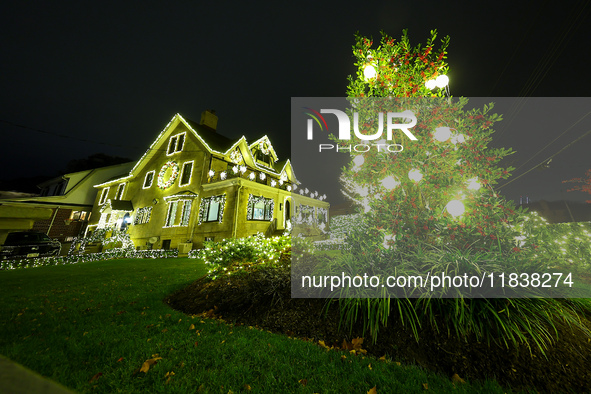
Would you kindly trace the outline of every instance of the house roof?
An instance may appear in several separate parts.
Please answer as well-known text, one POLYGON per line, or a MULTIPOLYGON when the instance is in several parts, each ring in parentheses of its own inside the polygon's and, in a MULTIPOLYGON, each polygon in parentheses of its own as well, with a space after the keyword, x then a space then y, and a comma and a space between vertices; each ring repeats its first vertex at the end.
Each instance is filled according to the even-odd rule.
MULTIPOLYGON (((253 158, 250 149, 254 144, 263 141, 268 141, 274 159, 276 159, 276 155, 267 136, 260 137, 255 143, 248 144, 244 136, 236 140, 232 140, 218 133, 213 129, 207 126, 191 120, 186 119, 177 113, 164 128, 152 144, 127 175, 117 178, 95 185, 95 187, 103 187, 108 186, 116 182, 121 182, 131 178, 141 171, 143 167, 153 157, 157 154, 165 136, 169 131, 175 128, 182 123, 190 130, 212 155, 222 157, 228 154, 235 148, 243 146, 244 151, 248 151, 250 165, 256 168, 260 171, 275 175, 280 174, 286 167, 291 167, 289 160, 282 162, 281 167, 275 165, 274 168, 259 165, 253 158)), ((293 175, 293 170, 290 174, 293 175)))
POLYGON ((232 147, 236 142, 236 140, 232 140, 218 133, 214 130, 207 126, 198 123, 190 119, 184 118, 187 123, 199 134, 212 149, 222 152, 226 151, 232 147))

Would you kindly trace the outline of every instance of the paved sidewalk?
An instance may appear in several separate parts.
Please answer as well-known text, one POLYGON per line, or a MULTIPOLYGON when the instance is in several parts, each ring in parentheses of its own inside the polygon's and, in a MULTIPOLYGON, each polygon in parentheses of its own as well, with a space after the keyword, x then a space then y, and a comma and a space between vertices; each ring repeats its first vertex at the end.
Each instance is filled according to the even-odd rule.
POLYGON ((1 355, 0 356, 0 393, 5 394, 74 394, 74 392, 16 363, 1 355))

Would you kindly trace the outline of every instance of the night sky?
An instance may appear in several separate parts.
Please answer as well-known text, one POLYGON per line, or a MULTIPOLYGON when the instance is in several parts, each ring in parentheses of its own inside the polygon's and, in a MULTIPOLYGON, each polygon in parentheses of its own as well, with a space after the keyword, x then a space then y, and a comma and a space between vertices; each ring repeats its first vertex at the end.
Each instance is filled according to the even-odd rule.
MULTIPOLYGON (((146 2, 14 2, 0 6, 2 60, 0 64, 0 179, 58 174, 70 160, 83 158, 98 152, 137 160, 176 112, 198 122, 204 109, 215 109, 219 117, 218 132, 233 139, 245 135, 250 141, 268 134, 281 159, 290 155, 290 97, 344 97, 348 75, 355 73, 351 51, 355 30, 378 41, 382 29, 397 39, 406 27, 413 44, 425 42, 431 29, 438 29, 439 37, 449 35, 450 92, 454 96, 477 97, 588 97, 591 84, 588 70, 591 2, 493 2, 494 7, 473 2, 292 2, 288 5, 227 2, 203 3, 184 1, 170 4, 146 2)), ((527 194, 532 200, 585 199, 589 195, 563 192, 568 188, 559 181, 582 176, 591 165, 591 134, 554 157, 549 169, 532 171, 502 190, 510 199, 527 194)), ((514 166, 519 167, 591 110, 587 99, 580 111, 551 127, 542 128, 501 126, 496 144, 517 150, 514 166)), ((591 113, 515 173, 523 173, 591 130, 591 113)))

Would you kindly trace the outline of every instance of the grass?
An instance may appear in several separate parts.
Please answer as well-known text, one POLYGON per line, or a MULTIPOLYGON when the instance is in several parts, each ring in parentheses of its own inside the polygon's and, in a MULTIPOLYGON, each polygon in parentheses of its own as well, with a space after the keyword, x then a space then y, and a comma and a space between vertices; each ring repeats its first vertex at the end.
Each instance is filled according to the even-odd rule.
POLYGON ((243 392, 353 392, 364 393, 375 386, 379 392, 423 392, 426 384, 430 390, 465 392, 506 392, 494 382, 453 384, 450 379, 413 366, 399 365, 395 362, 385 362, 341 352, 328 351, 311 342, 290 338, 245 326, 235 326, 215 320, 188 316, 171 309, 161 301, 165 296, 184 287, 207 271, 197 259, 172 259, 118 260, 0 272, 0 353, 78 392, 179 392, 210 392, 214 393, 243 392), (157 357, 162 358, 146 372, 137 372, 145 361, 157 357))

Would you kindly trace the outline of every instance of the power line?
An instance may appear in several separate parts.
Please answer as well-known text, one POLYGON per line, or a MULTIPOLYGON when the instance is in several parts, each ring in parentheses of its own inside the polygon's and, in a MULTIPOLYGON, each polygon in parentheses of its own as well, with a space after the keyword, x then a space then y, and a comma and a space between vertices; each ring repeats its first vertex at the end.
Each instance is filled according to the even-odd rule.
POLYGON ((517 168, 514 170, 516 171, 523 167, 526 164, 551 145, 563 135, 573 128, 585 118, 591 114, 591 111, 589 111, 573 124, 563 132, 536 153, 526 161, 517 168))
POLYGON ((588 130, 588 131, 579 137, 575 140, 568 144, 557 152, 536 165, 527 171, 509 181, 501 186, 497 188, 500 189, 506 186, 516 180, 522 177, 540 166, 546 163, 553 158, 581 139, 587 135, 591 133, 591 130, 588 130))

